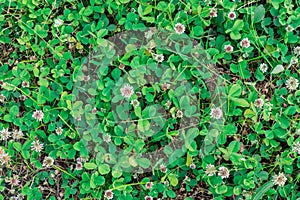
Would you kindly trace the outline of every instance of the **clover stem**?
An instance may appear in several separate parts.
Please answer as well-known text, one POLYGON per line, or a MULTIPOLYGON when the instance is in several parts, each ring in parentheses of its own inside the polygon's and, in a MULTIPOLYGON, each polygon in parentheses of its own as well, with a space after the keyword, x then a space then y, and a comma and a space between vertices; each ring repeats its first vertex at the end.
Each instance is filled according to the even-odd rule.
POLYGON ((77 179, 77 178, 65 170, 60 167, 56 165, 52 165, 52 167, 66 174, 75 179, 77 179))

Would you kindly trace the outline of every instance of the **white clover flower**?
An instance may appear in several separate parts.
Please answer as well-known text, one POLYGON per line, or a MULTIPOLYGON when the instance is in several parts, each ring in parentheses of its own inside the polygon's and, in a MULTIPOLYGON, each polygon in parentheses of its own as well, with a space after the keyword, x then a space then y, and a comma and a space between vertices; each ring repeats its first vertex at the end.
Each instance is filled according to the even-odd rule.
POLYGON ((10 185, 14 187, 14 186, 18 186, 20 182, 19 177, 19 176, 14 174, 13 176, 9 178, 9 181, 10 185))
POLYGON ((211 176, 215 175, 217 171, 214 165, 210 164, 209 163, 206 167, 205 175, 206 174, 208 175, 206 176, 211 176))
POLYGON ((0 160, 4 157, 6 153, 5 154, 5 150, 1 147, 0 148, 0 160))
POLYGON ((232 11, 228 13, 228 18, 232 20, 236 19, 236 13, 232 11))
POLYGON ((220 119, 223 115, 223 113, 220 107, 215 107, 217 108, 212 108, 210 114, 212 118, 216 119, 220 119))
POLYGON ((299 84, 299 83, 298 79, 291 77, 286 81, 286 87, 290 90, 296 90, 298 88, 299 84))
POLYGON ((57 135, 61 135, 63 133, 63 129, 61 127, 57 127, 55 130, 55 131, 57 135))
POLYGON ((164 90, 165 91, 169 89, 170 88, 170 84, 168 83, 163 83, 161 87, 163 91, 164 90))
POLYGON ((225 52, 229 53, 233 52, 233 46, 229 44, 227 45, 225 45, 224 48, 225 52))
POLYGON ((265 63, 261 63, 259 67, 261 72, 266 73, 268 69, 268 67, 265 63))
POLYGON ((162 54, 155 54, 155 55, 154 59, 158 62, 163 62, 164 60, 164 55, 162 54))
POLYGON ((196 167, 197 166, 193 163, 192 164, 191 163, 189 167, 191 168, 189 169, 195 169, 196 167))
POLYGON ((140 103, 137 99, 133 99, 135 100, 132 100, 130 104, 134 107, 138 107, 140 104, 140 103))
POLYGON ((11 134, 9 130, 8 129, 8 128, 5 129, 4 127, 1 132, 0 138, 2 139, 0 140, 4 140, 2 141, 7 140, 11 137, 11 134))
POLYGON ((258 100, 257 98, 254 102, 254 105, 259 108, 262 108, 264 104, 264 100, 260 98, 258 100))
POLYGON ((20 138, 24 136, 24 135, 22 131, 20 130, 14 130, 12 136, 13 139, 17 140, 22 139, 20 138))
POLYGON ((292 60, 289 62, 293 65, 294 64, 298 64, 298 58, 294 56, 290 59, 292 60))
POLYGON ((273 178, 273 183, 276 185, 278 185, 282 187, 284 186, 286 181, 287 181, 287 179, 283 173, 281 171, 278 175, 274 175, 273 178))
POLYGON ((17 196, 12 196, 8 199, 11 200, 19 200, 17 196))
POLYGON ((183 117, 183 112, 180 110, 179 109, 176 113, 176 117, 181 118, 183 117))
POLYGON ((43 117, 44 119, 44 114, 41 110, 37 110, 33 113, 32 117, 36 119, 38 121, 42 121, 43 117))
POLYGON ((98 112, 97 108, 93 108, 92 110, 92 114, 96 114, 98 112))
POLYGON ((58 18, 59 19, 55 19, 54 22, 54 27, 58 27, 63 25, 64 21, 58 18))
POLYGON ((293 151, 298 153, 299 155, 300 153, 300 142, 297 142, 293 144, 293 151))
POLYGON ((167 171, 167 169, 165 165, 163 164, 161 164, 160 167, 160 171, 164 173, 168 172, 167 171))
POLYGON ((43 148, 43 144, 38 141, 40 140, 36 140, 32 142, 31 149, 32 151, 41 152, 41 151, 43 148))
POLYGON ((119 67, 119 69, 124 70, 125 69, 125 65, 124 64, 120 64, 119 67))
POLYGON ((108 199, 113 199, 114 195, 115 194, 111 191, 113 190, 106 190, 104 194, 104 197, 108 199))
POLYGON ((22 83, 22 87, 26 88, 30 86, 30 85, 28 81, 23 81, 22 83))
POLYGON ((215 8, 211 8, 210 13, 210 17, 215 17, 213 18, 217 17, 217 9, 215 8))
POLYGON ((103 139, 106 143, 110 143, 111 141, 111 136, 107 134, 103 137, 103 139))
POLYGON ((75 169, 76 170, 82 170, 83 166, 82 162, 77 162, 75 169))
POLYGON ((153 197, 149 196, 145 196, 145 198, 143 199, 148 200, 153 200, 153 197))
POLYGON ((147 182, 145 185, 146 189, 151 189, 153 187, 153 183, 151 182, 147 182))
POLYGON ((290 32, 294 31, 294 29, 291 25, 287 25, 289 26, 286 26, 285 30, 288 32, 290 32))
POLYGON ((19 95, 21 96, 19 97, 21 101, 23 101, 27 99, 27 96, 23 95, 19 95))
POLYGON ((76 117, 75 118, 76 121, 81 121, 81 115, 80 115, 76 117))
POLYGON ((248 38, 244 38, 240 43, 240 46, 243 47, 247 48, 250 47, 250 40, 248 38))
POLYGON ((300 55, 300 46, 298 46, 294 48, 294 54, 298 55, 299 57, 300 55))
POLYGON ((90 80, 90 76, 89 75, 86 75, 83 77, 83 81, 88 82, 90 80))
POLYGON ((228 178, 230 174, 228 168, 222 166, 218 168, 220 169, 219 170, 218 175, 221 176, 222 179, 227 178, 228 178))
POLYGON ((0 102, 3 103, 6 99, 6 97, 2 94, 0 94, 0 102))
POLYGON ((46 167, 47 168, 52 166, 54 162, 54 159, 52 157, 48 156, 46 158, 45 156, 43 163, 43 167, 46 167))
POLYGON ((3 164, 8 164, 8 163, 10 160, 11 156, 6 153, 5 152, 3 156, 2 154, 2 158, 0 159, 0 163, 3 164))
POLYGON ((128 84, 126 84, 119 90, 121 91, 121 95, 126 98, 130 98, 134 92, 134 90, 132 86, 128 84))
POLYGON ((175 27, 174 28, 176 33, 179 34, 183 34, 185 31, 185 26, 183 24, 179 23, 175 24, 175 27))

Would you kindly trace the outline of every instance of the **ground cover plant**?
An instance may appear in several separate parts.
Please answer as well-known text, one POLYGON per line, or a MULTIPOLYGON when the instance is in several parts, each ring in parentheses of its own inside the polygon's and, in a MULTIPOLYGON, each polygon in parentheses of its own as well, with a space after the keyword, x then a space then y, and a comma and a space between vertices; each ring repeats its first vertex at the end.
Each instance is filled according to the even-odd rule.
POLYGON ((98 0, 0 0, 0 192, 0 199, 146 199, 217 199, 285 199, 300 200, 300 117, 299 61, 300 51, 299 33, 300 19, 299 1, 285 0, 252 1, 228 0, 173 0, 169 1, 125 0, 106 1, 98 0))

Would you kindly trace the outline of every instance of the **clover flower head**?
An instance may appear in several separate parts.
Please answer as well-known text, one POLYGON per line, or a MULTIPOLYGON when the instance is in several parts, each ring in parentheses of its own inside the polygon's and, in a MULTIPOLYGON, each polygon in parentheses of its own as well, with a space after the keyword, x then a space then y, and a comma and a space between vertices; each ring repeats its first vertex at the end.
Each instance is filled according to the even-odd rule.
POLYGON ((160 171, 164 173, 168 172, 167 171, 167 167, 163 164, 161 164, 160 167, 160 171))
POLYGON ((289 26, 286 26, 285 30, 288 32, 290 32, 294 31, 294 29, 291 25, 287 25, 289 26))
POLYGON ((259 108, 262 108, 264 104, 264 100, 260 98, 259 98, 254 101, 254 105, 259 108))
POLYGON ((0 133, 1 133, 0 138, 0 139, 4 141, 9 139, 11 137, 11 133, 8 129, 8 128, 5 129, 4 127, 1 132, 0 133))
POLYGON ((226 53, 230 53, 233 52, 233 46, 229 44, 227 45, 226 46, 225 44, 224 49, 226 53))
POLYGON ((228 18, 232 20, 236 19, 236 13, 232 11, 228 13, 228 18))
POLYGON ((18 186, 20 182, 19 177, 18 175, 14 174, 13 176, 9 178, 9 182, 11 186, 18 186))
POLYGON ((0 94, 0 102, 3 103, 6 99, 6 97, 2 94, 0 94))
POLYGON ((244 38, 240 43, 240 46, 243 47, 247 48, 250 47, 250 40, 248 38, 244 38))
POLYGON ((153 200, 153 197, 149 196, 145 196, 145 198, 143 199, 148 200, 153 200))
POLYGON ((30 85, 28 81, 23 81, 22 83, 22 87, 26 88, 30 86, 28 85, 30 85))
POLYGON ((113 199, 114 195, 115 194, 111 191, 113 190, 106 190, 104 194, 104 197, 108 199, 113 199))
POLYGON ((43 150, 43 145, 44 144, 40 143, 38 139, 37 139, 31 143, 32 145, 31 146, 31 150, 38 152, 41 152, 42 148, 43 150))
POLYGON ((47 168, 52 166, 54 162, 54 159, 52 157, 48 156, 46 157, 45 157, 43 162, 43 166, 47 168))
POLYGON ((133 99, 135 100, 132 100, 130 104, 134 107, 138 107, 140 104, 140 103, 137 99, 133 99))
POLYGON ((154 59, 158 62, 163 62, 164 60, 164 55, 162 54, 155 54, 155 55, 154 59))
POLYGON ((265 63, 261 63, 259 67, 260 71, 264 73, 266 73, 268 69, 268 67, 265 63))
POLYGON ((145 185, 145 186, 147 189, 151 189, 153 187, 153 183, 151 182, 147 182, 145 185))
POLYGON ((300 153, 300 142, 297 142, 293 144, 293 151, 298 153, 299 155, 300 153))
POLYGON ((133 87, 131 85, 127 84, 126 84, 119 90, 121 91, 121 95, 126 98, 129 98, 133 95, 134 91, 133 87))
POLYGON ((183 117, 183 112, 180 110, 179 109, 176 113, 176 117, 181 118, 183 117))
POLYGON ((61 127, 57 127, 55 130, 55 131, 57 135, 61 135, 63 133, 63 129, 61 127))
POLYGON ((273 182, 274 184, 282 187, 284 186, 286 181, 287 181, 287 179, 283 173, 281 171, 278 175, 274 175, 273 178, 273 182))
POLYGON ((195 169, 196 167, 197 166, 193 163, 192 164, 191 163, 189 167, 191 168, 189 169, 195 169))
POLYGON ((210 13, 210 17, 214 17, 213 18, 217 17, 217 9, 215 8, 211 8, 210 11, 209 15, 210 13))
POLYGON ((294 48, 294 54, 298 55, 299 57, 300 55, 300 46, 298 46, 294 48))
POLYGON ((286 87, 290 90, 296 90, 298 88, 299 84, 299 83, 298 79, 294 78, 295 77, 290 77, 286 82, 286 87))
POLYGON ((228 168, 227 168, 223 166, 219 167, 219 170, 218 175, 221 176, 222 179, 227 178, 228 178, 230 174, 228 168))
POLYGON ((82 162, 77 162, 75 169, 76 170, 82 170, 83 166, 82 162))
POLYGON ((217 108, 212 108, 210 114, 212 118, 216 119, 220 119, 223 115, 222 109, 219 107, 215 107, 217 108))
POLYGON ((217 171, 214 165, 210 164, 209 163, 206 167, 205 174, 209 176, 214 176, 212 175, 216 174, 217 171))
POLYGON ((183 24, 179 23, 175 24, 175 27, 174 28, 176 33, 179 34, 183 34, 185 31, 185 26, 183 24))
POLYGON ((22 139, 20 138, 24 136, 24 135, 22 131, 23 130, 19 130, 15 129, 13 132, 12 137, 13 139, 17 140, 22 139))
POLYGON ((44 119, 44 114, 41 110, 38 110, 34 111, 34 112, 32 116, 32 117, 38 121, 42 121, 43 117, 44 119))
POLYGON ((103 137, 103 139, 106 143, 110 143, 111 141, 111 136, 107 134, 103 137))

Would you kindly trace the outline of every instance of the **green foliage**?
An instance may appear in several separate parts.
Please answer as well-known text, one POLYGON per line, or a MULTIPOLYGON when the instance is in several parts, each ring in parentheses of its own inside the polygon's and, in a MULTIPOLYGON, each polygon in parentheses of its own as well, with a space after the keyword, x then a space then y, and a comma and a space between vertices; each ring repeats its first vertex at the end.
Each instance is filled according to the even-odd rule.
POLYGON ((113 192, 113 199, 145 199, 146 195, 158 199, 192 199, 205 196, 210 199, 299 199, 300 143, 300 91, 298 83, 300 78, 299 61, 300 52, 299 39, 300 14, 299 1, 283 0, 271 0, 266 2, 221 0, 151 1, 110 0, 106 1, 50 0, 45 1, 29 0, 16 1, 0 0, 0 193, 0 199, 92 199, 107 199, 109 189, 113 192), (127 83, 133 86, 133 94, 125 99, 120 89, 127 83), (182 35, 175 31, 179 22, 184 28, 182 35), (222 113, 219 117, 212 112, 217 108, 222 113), (119 36, 127 32, 135 33, 123 38, 119 36), (162 60, 158 60, 157 55, 164 55, 162 60))

